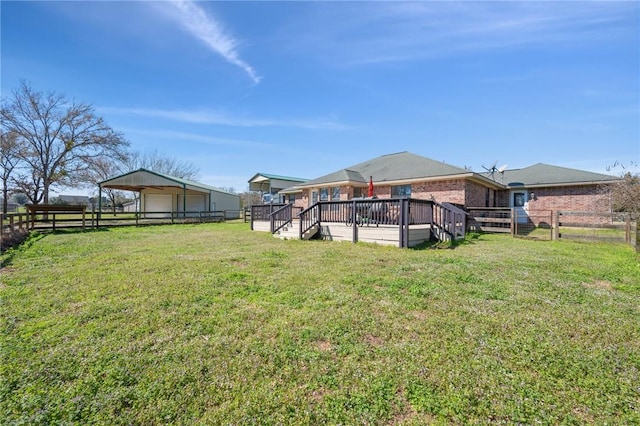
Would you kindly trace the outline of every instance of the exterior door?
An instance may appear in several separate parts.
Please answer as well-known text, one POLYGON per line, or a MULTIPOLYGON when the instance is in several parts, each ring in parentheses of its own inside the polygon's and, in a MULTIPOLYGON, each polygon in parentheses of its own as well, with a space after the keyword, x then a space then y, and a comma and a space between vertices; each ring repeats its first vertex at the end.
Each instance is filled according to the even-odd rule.
POLYGON ((511 196, 510 207, 514 208, 514 213, 516 217, 517 223, 528 223, 528 191, 524 190, 516 190, 511 192, 511 196))

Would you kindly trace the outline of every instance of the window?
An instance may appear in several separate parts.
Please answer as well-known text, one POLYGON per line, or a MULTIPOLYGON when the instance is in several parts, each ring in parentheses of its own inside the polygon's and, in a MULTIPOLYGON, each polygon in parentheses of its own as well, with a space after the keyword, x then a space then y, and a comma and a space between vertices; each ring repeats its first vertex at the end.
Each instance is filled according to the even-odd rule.
POLYGON ((353 198, 361 198, 362 196, 362 188, 358 187, 354 187, 353 192, 353 198))
POLYGON ((314 191, 316 190, 312 191, 312 204, 315 204, 318 200, 318 191, 314 191))
POLYGON ((329 192, 328 188, 321 188, 320 191, 320 201, 328 201, 329 192))
POLYGON ((293 204, 294 202, 295 204, 296 196, 294 194, 290 194, 289 197, 289 203, 293 204))
POLYGON ((391 189, 391 194, 393 198, 409 198, 411 195, 411 186, 410 184, 408 185, 402 185, 392 186, 391 189))
POLYGON ((522 192, 517 192, 513 194, 514 207, 523 207, 525 204, 525 196, 526 194, 522 192))
POLYGON ((335 188, 331 188, 331 199, 332 201, 336 201, 340 200, 340 187, 333 187, 335 188))

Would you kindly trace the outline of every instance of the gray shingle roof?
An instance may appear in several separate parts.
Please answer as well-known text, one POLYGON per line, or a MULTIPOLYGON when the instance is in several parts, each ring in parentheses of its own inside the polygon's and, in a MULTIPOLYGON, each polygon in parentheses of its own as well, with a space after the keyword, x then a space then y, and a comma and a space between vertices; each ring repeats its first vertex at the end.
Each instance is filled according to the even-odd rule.
POLYGON ((457 175, 469 175, 473 173, 468 170, 437 161, 408 152, 401 152, 393 154, 383 155, 312 180, 300 185, 306 187, 346 181, 366 184, 371 176, 375 183, 437 177, 441 177, 457 175))
POLYGON ((608 182, 617 180, 617 177, 603 174, 539 163, 522 169, 506 170, 503 177, 496 174, 494 176, 497 181, 507 186, 533 186, 556 185, 585 184, 591 184, 608 182))
POLYGON ((308 180, 307 178, 302 178, 286 176, 272 174, 266 173, 261 173, 259 172, 250 179, 249 182, 258 177, 263 177, 269 179, 274 179, 286 181, 297 182, 304 182, 308 180))

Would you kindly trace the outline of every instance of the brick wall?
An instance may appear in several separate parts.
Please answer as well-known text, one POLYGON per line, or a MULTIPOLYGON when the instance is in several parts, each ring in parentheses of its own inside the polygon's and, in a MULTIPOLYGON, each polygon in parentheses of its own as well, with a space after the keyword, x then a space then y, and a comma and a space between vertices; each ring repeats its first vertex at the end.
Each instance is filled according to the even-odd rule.
POLYGON ((412 185, 412 191, 411 198, 430 200, 435 199, 436 202, 446 202, 464 205, 466 196, 466 181, 463 179, 457 179, 453 180, 449 180, 429 182, 416 183, 412 185))
MULTIPOLYGON (((556 187, 528 189, 529 195, 534 194, 534 198, 529 200, 529 209, 534 210, 552 210, 590 212, 611 212, 611 204, 608 195, 601 192, 598 186, 594 185, 581 185, 579 186, 556 187)), ((497 195, 498 206, 503 207, 509 207, 509 197, 510 191, 500 191, 497 195)))
POLYGON ((463 205, 473 207, 473 206, 492 207, 493 205, 493 200, 495 191, 486 187, 473 182, 467 181, 466 184, 465 197, 465 201, 463 205), (487 206, 487 200, 489 203, 487 206))

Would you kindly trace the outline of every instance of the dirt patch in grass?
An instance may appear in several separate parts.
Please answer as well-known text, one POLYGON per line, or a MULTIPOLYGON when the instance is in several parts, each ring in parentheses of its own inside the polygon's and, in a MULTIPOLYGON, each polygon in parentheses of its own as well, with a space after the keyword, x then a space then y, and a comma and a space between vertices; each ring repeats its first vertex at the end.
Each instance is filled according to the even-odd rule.
POLYGON ((385 341, 381 338, 370 334, 365 336, 365 342, 370 345, 374 347, 380 347, 384 345, 385 341))
POLYGON ((588 283, 582 283, 582 286, 586 288, 595 289, 609 290, 609 291, 614 289, 612 283, 608 281, 600 280, 596 280, 596 281, 588 283))
POLYGON ((315 341, 315 346, 322 352, 329 352, 333 350, 333 346, 330 341, 325 340, 315 341))

